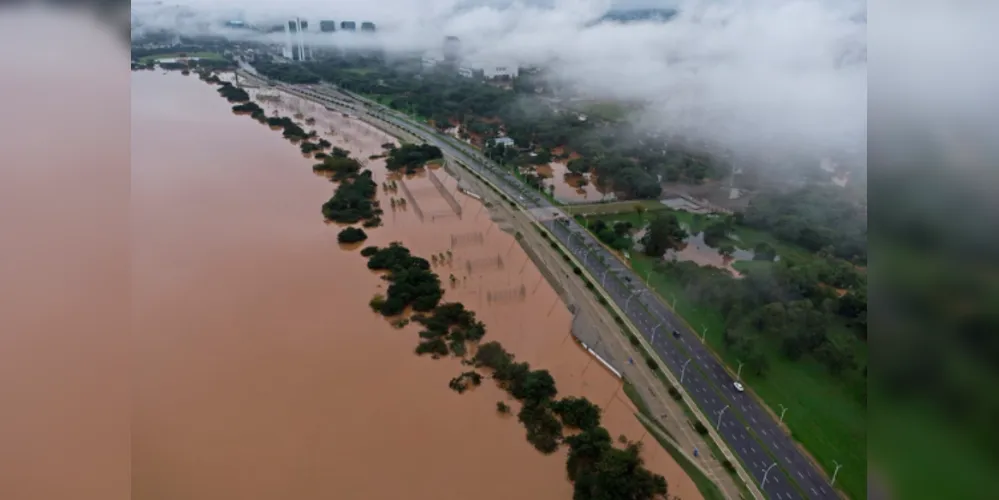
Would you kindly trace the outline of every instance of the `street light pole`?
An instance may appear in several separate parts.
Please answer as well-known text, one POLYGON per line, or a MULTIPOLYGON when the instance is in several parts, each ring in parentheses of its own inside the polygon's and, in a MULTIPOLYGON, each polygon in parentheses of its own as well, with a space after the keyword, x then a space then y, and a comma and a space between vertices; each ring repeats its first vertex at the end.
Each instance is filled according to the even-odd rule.
POLYGON ((778 404, 781 408, 782 409, 780 417, 780 422, 782 425, 784 418, 784 416, 787 410, 787 406, 786 408, 783 404, 779 404, 778 402, 778 404))
POLYGON ((605 270, 601 279, 601 286, 602 288, 606 288, 605 283, 607 274, 609 271, 609 269, 605 269, 605 270))
POLYGON ((706 333, 708 329, 706 326, 702 326, 702 338, 701 336, 702 343, 706 343, 705 339, 706 337, 706 333))
POLYGON ((685 374, 685 370, 687 366, 692 359, 693 358, 688 358, 688 360, 682 365, 680 381, 680 382, 682 386, 684 376, 685 374))
POLYGON ((721 409, 718 414, 718 418, 716 424, 716 429, 720 429, 721 420, 723 415, 726 409, 727 410, 729 406, 730 405, 727 405, 721 409))
POLYGON ((763 481, 762 479, 761 487, 765 487, 766 481, 767 483, 768 475, 769 471, 776 465, 776 461, 769 466, 765 469, 764 474, 763 481))
POLYGON ((665 322, 661 321, 660 323, 653 328, 653 332, 651 338, 651 342, 654 346, 654 342, 657 332, 658 328, 665 322))
POLYGON ((842 466, 842 465, 837 462, 837 461, 833 460, 835 467, 834 473, 831 480, 830 485, 831 486, 833 486, 835 482, 838 472, 842 466))
POLYGON ((743 362, 739 361, 739 364, 737 372, 737 380, 741 382, 741 371, 743 366, 743 362))

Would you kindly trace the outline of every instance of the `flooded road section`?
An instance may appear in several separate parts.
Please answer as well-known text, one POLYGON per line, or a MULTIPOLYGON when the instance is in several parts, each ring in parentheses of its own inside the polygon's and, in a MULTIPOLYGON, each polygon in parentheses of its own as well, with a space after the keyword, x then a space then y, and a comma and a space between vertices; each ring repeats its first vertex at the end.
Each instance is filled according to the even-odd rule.
MULTIPOLYGON (((319 210, 336 186, 311 172, 312 161, 276 132, 245 116, 235 116, 212 85, 178 74, 132 73, 133 229, 133 303, 136 338, 133 431, 133 496, 138 499, 299 498, 391 499, 570 499, 573 491, 565 476, 565 450, 544 457, 526 441, 523 426, 513 417, 498 416, 494 404, 509 397, 489 382, 460 396, 447 388, 448 381, 464 369, 457 360, 415 356, 418 326, 396 329, 368 308, 368 299, 386 287, 357 252, 344 250, 336 243, 337 226, 324 224, 319 210)), ((401 241, 419 256, 452 251, 452 262, 438 266, 448 301, 460 301, 477 312, 488 328, 487 340, 499 340, 521 360, 552 371, 562 395, 585 395, 605 409, 604 424, 612 434, 639 439, 644 433, 616 379, 594 362, 569 338, 570 313, 513 239, 496 225, 477 201, 458 193, 461 219, 424 172, 405 180, 424 217, 411 207, 391 209, 390 200, 403 194, 379 192, 385 226, 369 230, 368 245, 401 241)), ((367 164, 379 183, 388 178, 382 160, 370 160, 390 138, 369 126, 285 95, 280 102, 260 102, 265 109, 316 117, 316 131, 367 164)), ((648 468, 667 476, 671 496, 701 498, 687 477, 650 437, 645 437, 648 468)), ((451 194, 456 182, 439 169, 433 172, 451 194)))
POLYGON ((558 200, 568 203, 596 202, 614 199, 614 193, 610 186, 602 187, 598 185, 597 176, 593 173, 575 174, 568 170, 566 163, 554 161, 546 165, 535 166, 535 172, 542 177, 545 187, 554 186, 553 196, 558 200))

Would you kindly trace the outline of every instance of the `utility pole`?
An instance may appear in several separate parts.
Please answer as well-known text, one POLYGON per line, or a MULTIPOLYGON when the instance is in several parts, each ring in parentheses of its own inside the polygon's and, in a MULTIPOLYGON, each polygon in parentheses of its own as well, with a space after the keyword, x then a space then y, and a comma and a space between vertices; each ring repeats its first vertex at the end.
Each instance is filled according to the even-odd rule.
POLYGON ((763 486, 764 488, 767 481, 769 471, 776 465, 776 461, 769 466, 765 469, 764 474, 764 476, 761 485, 761 489, 763 486))
POLYGON ((727 405, 721 409, 718 413, 718 418, 716 424, 716 429, 720 429, 721 420, 723 415, 726 409, 727 410, 729 406, 730 405, 727 405))
POLYGON ((834 486, 835 482, 838 472, 842 466, 842 465, 837 462, 837 461, 833 460, 835 467, 834 473, 831 479, 830 486, 834 486))
POLYGON ((778 403, 778 404, 781 408, 782 409, 780 417, 780 422, 782 425, 784 418, 784 416, 787 410, 787 406, 786 408, 783 404, 778 403))
POLYGON ((741 371, 743 366, 743 362, 739 361, 739 364, 737 372, 737 380, 741 382, 741 371))
POLYGON ((682 365, 680 381, 681 385, 682 385, 685 373, 685 370, 687 366, 692 359, 693 358, 688 358, 688 360, 682 365))
POLYGON ((705 339, 706 337, 706 333, 708 329, 707 327, 702 325, 702 338, 701 336, 702 343, 706 343, 705 339))
POLYGON ((602 288, 606 288, 605 285, 607 273, 609 272, 609 269, 605 269, 605 270, 601 279, 601 286, 602 288))

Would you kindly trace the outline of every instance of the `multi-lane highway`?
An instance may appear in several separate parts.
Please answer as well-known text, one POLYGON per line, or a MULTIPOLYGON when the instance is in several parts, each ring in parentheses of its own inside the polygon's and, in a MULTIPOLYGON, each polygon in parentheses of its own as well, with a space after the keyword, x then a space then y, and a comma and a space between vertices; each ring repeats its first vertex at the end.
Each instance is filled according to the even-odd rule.
POLYGON ((734 379, 719 360, 713 356, 695 333, 625 265, 601 245, 581 226, 550 203, 544 196, 525 185, 510 171, 492 163, 471 147, 443 136, 430 127, 361 97, 327 87, 307 86, 285 86, 285 88, 321 100, 335 99, 338 106, 353 100, 357 112, 412 132, 486 178, 527 209, 562 242, 600 283, 615 303, 631 320, 705 416, 722 437, 768 497, 781 500, 799 498, 834 499, 839 497, 812 462, 800 451, 771 415, 751 396, 734 388, 734 379))

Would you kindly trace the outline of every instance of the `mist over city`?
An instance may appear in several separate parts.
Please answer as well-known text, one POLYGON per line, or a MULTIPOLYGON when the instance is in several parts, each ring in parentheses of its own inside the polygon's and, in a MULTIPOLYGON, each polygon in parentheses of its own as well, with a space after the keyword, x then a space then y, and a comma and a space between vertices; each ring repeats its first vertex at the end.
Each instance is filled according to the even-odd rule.
POLYGON ((277 24, 294 15, 318 24, 321 19, 368 21, 377 24, 377 33, 364 37, 342 32, 327 34, 311 32, 309 43, 318 46, 377 47, 391 54, 439 53, 444 36, 460 38, 462 60, 478 63, 545 67, 547 78, 570 85, 581 96, 641 103, 628 119, 642 130, 666 132, 741 157, 767 161, 770 168, 815 166, 826 156, 855 170, 866 167, 867 104, 866 3, 797 0, 735 1, 618 2, 579 0, 524 2, 434 0, 430 1, 394 0, 385 2, 222 2, 192 1, 178 8, 163 4, 133 5, 134 34, 161 27, 186 33, 214 33, 232 38, 247 37, 281 42, 282 33, 261 34, 227 30, 224 23, 233 19, 260 26, 277 24), (666 14, 625 22, 616 21, 613 13, 652 9, 666 14))

